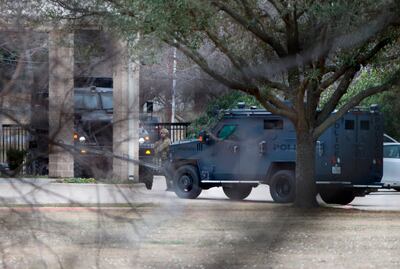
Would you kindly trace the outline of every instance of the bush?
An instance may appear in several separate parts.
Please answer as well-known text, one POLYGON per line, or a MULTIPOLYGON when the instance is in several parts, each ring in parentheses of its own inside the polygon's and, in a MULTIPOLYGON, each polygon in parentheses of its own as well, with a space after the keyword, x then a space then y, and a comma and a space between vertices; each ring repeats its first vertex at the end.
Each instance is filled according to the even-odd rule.
POLYGON ((15 170, 19 168, 23 164, 25 156, 26 156, 26 152, 25 150, 13 149, 8 149, 7 152, 7 160, 9 167, 10 170, 15 170))

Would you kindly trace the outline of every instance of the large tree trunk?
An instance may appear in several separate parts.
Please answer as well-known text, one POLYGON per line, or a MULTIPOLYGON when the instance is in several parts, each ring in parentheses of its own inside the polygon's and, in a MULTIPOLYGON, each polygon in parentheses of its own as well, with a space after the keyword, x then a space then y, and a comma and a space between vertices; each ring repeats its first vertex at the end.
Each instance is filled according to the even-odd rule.
POLYGON ((315 180, 315 147, 316 143, 312 136, 311 132, 307 131, 301 131, 297 130, 297 136, 296 159, 296 196, 294 205, 297 207, 306 208, 317 207, 318 205, 316 200, 317 190, 315 180))

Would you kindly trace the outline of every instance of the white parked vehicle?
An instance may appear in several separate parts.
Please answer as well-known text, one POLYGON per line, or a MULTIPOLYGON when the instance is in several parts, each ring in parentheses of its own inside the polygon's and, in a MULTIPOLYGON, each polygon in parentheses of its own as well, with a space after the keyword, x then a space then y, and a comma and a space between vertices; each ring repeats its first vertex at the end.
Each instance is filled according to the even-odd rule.
POLYGON ((383 142, 386 143, 399 143, 398 141, 386 134, 384 134, 384 137, 383 142))
POLYGON ((383 177, 381 182, 387 186, 392 188, 400 192, 400 143, 384 143, 383 162, 383 177))

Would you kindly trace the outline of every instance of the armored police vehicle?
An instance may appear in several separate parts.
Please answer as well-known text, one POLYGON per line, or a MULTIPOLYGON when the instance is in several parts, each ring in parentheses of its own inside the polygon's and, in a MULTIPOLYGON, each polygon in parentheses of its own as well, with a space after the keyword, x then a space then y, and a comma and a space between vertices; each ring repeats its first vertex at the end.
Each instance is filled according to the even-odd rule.
MULTIPOLYGON (((75 80, 74 98, 75 118, 75 148, 78 152, 75 154, 74 173, 76 177, 88 177, 103 178, 107 177, 112 170, 113 138, 113 82, 111 78, 81 78, 75 80)), ((148 127, 149 124, 153 124, 158 122, 158 118, 153 116, 148 113, 140 114, 139 120, 140 124, 139 133, 139 181, 144 183, 149 190, 152 186, 153 170, 144 164, 151 165, 154 155, 153 147, 154 143, 158 138, 156 131, 148 127)))
POLYGON ((158 117, 153 116, 150 112, 146 114, 140 114, 139 133, 139 176, 140 182, 144 183, 147 189, 151 189, 153 184, 153 177, 156 173, 156 168, 158 164, 155 158, 154 146, 155 142, 159 139, 158 126, 159 121, 158 117))
POLYGON ((74 89, 75 128, 74 139, 75 145, 74 149, 77 151, 74 155, 74 171, 75 177, 87 177, 106 178, 112 169, 112 133, 113 104, 112 79, 101 79, 97 78, 90 86, 83 85, 74 89))
MULTIPOLYGON (((175 172, 174 177, 174 185, 176 194, 182 198, 195 198, 200 194, 202 189, 208 189, 212 187, 222 187, 226 195, 231 199, 239 200, 247 197, 253 188, 260 184, 269 184, 272 199, 277 202, 290 202, 294 200, 295 194, 295 171, 296 135, 294 126, 288 119, 260 109, 235 109, 225 111, 223 117, 210 132, 203 132, 199 139, 183 141, 172 144, 171 149, 171 165, 175 172)), ((357 196, 362 196, 382 186, 380 182, 382 175, 382 154, 383 124, 382 115, 375 106, 368 109, 355 109, 349 112, 323 133, 316 143, 316 181, 320 195, 325 202, 330 203, 345 204, 349 203, 357 196)))

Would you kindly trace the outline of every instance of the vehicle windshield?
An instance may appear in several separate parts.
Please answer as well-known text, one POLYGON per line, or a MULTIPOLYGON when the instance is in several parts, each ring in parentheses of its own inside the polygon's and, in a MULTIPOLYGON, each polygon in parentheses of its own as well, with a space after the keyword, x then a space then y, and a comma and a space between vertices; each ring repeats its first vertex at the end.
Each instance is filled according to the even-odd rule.
POLYGON ((75 93, 74 98, 74 104, 76 109, 80 109, 91 110, 100 109, 99 104, 99 102, 97 94, 89 93, 75 93))
POLYGON ((108 109, 113 109, 113 97, 112 93, 101 93, 101 98, 103 109, 110 110, 108 109))
POLYGON ((237 125, 224 125, 220 131, 218 133, 217 137, 223 140, 227 139, 228 138, 233 134, 236 129, 237 125))

